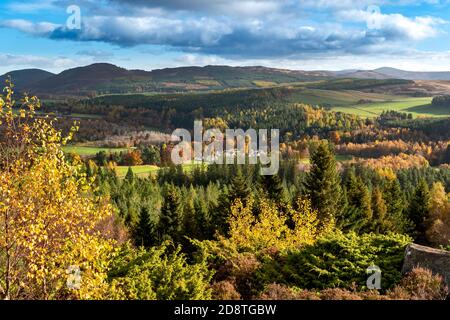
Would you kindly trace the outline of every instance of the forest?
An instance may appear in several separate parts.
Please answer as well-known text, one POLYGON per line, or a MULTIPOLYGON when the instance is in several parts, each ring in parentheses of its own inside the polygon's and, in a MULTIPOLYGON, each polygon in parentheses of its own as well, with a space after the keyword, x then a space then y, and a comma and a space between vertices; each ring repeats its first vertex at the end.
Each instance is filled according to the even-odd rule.
POLYGON ((140 101, 131 96, 127 106, 110 104, 107 98, 42 104, 36 97, 16 97, 12 84, 7 83, 0 105, 0 299, 72 299, 215 300, 443 300, 449 292, 441 276, 419 267, 406 274, 401 272, 406 247, 412 242, 450 251, 450 172, 449 119, 415 119, 406 113, 387 111, 377 117, 369 118, 329 110, 325 107, 287 101, 285 89, 246 91, 220 94, 165 97, 165 102, 153 97, 140 101), (281 133, 281 160, 279 173, 271 176, 260 176, 260 164, 175 166, 170 160, 171 142, 153 143, 132 134, 126 142, 127 151, 98 153, 93 157, 64 152, 64 147, 74 142, 92 142, 147 127, 165 132, 177 127, 191 128, 194 119, 203 119, 206 128, 279 128, 281 133), (377 265, 382 271, 382 284, 380 289, 368 288, 367 268, 377 265), (140 165, 158 166, 159 170, 146 176, 136 175, 133 168, 140 165), (95 115, 101 118, 76 119, 63 116, 64 112, 95 115), (129 167, 125 177, 118 177, 117 166, 129 167))

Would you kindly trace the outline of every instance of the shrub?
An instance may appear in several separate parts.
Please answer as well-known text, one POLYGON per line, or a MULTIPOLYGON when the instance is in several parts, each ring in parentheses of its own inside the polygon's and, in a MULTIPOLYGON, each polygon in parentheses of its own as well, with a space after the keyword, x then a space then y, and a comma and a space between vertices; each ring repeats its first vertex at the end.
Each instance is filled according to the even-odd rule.
POLYGON ((405 300, 445 300, 449 293, 448 287, 446 287, 441 276, 433 274, 430 270, 421 268, 415 268, 403 278, 399 284, 390 292, 388 294, 392 299, 405 300))
POLYGON ((138 249, 134 249, 127 245, 123 247, 112 263, 112 267, 109 272, 110 290, 110 299, 178 300, 202 300, 211 298, 211 290, 209 286, 209 282, 212 276, 212 272, 208 268, 205 261, 193 264, 188 264, 184 255, 180 253, 181 247, 171 250, 167 243, 157 247, 153 247, 148 250, 142 248, 138 249))
POLYGON ((212 298, 216 300, 240 300, 241 296, 239 292, 237 291, 235 286, 235 282, 231 280, 223 280, 225 281, 214 282, 211 287, 212 287, 212 298))
POLYGON ((385 235, 367 234, 359 236, 353 233, 348 234, 336 233, 320 239, 316 243, 297 250, 292 250, 275 258, 265 257, 265 261, 262 266, 257 272, 257 276, 262 283, 270 283, 274 281, 288 285, 306 289, 351 288, 355 285, 360 288, 365 288, 367 277, 366 271, 369 266, 376 265, 382 270, 382 289, 388 289, 395 285, 401 278, 401 269, 405 247, 411 240, 406 236, 394 234, 385 235))

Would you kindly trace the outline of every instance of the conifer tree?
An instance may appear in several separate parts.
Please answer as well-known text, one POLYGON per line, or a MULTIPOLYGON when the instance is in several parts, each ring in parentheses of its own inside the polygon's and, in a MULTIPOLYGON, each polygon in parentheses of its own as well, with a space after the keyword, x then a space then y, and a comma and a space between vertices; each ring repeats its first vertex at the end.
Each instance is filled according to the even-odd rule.
POLYGON ((327 223, 334 220, 339 210, 339 204, 341 201, 341 194, 340 177, 336 167, 336 161, 333 153, 330 149, 328 144, 322 141, 311 157, 311 169, 306 178, 306 182, 305 183, 307 195, 310 197, 313 208, 318 210, 321 223, 327 223))
POLYGON ((392 227, 394 232, 403 233, 407 232, 410 228, 410 221, 405 215, 405 201, 404 197, 399 181, 395 178, 388 181, 385 186, 384 192, 387 209, 388 218, 391 222, 392 227))
POLYGON ((149 209, 146 207, 142 207, 140 213, 138 222, 133 231, 134 242, 136 246, 143 246, 147 248, 151 246, 154 242, 154 226, 151 220, 149 209))
POLYGON ((350 230, 357 231, 368 231, 367 228, 371 223, 372 218, 371 197, 370 193, 368 189, 364 184, 360 178, 355 175, 354 171, 351 171, 346 179, 347 209, 348 212, 345 218, 346 222, 345 223, 349 228, 350 230), (352 215, 348 215, 349 212, 352 215))
POLYGON ((134 180, 134 175, 133 171, 131 167, 129 167, 125 177, 125 180, 131 182, 134 180))
POLYGON ((276 175, 271 175, 261 176, 261 179, 260 179, 262 187, 267 194, 267 196, 270 200, 274 201, 279 208, 286 208, 288 203, 286 191, 283 185, 283 183, 279 175, 275 174, 276 175))
POLYGON ((246 204, 251 197, 251 189, 248 184, 247 180, 242 173, 241 169, 238 166, 236 173, 231 182, 227 191, 222 193, 219 199, 219 204, 216 210, 213 211, 212 220, 213 225, 221 234, 226 234, 228 230, 228 222, 227 224, 228 217, 231 211, 231 207, 236 200, 240 200, 242 203, 246 204))
POLYGON ((169 184, 165 186, 164 194, 164 198, 163 203, 161 208, 161 212, 160 219, 158 225, 158 235, 161 240, 172 240, 176 242, 179 240, 180 231, 181 231, 183 223, 183 214, 182 209, 181 196, 177 188, 173 184, 169 184))
POLYGON ((248 182, 246 178, 243 174, 240 168, 239 167, 236 174, 234 177, 231 182, 230 188, 228 194, 228 202, 231 203, 237 199, 239 199, 245 203, 247 201, 251 194, 251 190, 248 184, 248 182))
POLYGON ((424 179, 420 179, 413 196, 411 200, 408 212, 409 213, 409 217, 414 224, 416 240, 423 241, 424 239, 425 227, 425 223, 428 219, 431 204, 431 200, 429 188, 425 180, 424 179))

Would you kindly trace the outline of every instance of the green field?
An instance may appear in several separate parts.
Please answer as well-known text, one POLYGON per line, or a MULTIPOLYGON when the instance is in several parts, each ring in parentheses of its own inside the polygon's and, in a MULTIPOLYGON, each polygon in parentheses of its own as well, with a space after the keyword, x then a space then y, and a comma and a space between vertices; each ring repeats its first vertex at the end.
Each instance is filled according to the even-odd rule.
POLYGON ((68 146, 64 146, 63 148, 64 152, 69 153, 73 153, 77 154, 81 156, 93 156, 97 154, 99 152, 103 151, 107 153, 115 153, 129 150, 126 148, 104 148, 100 147, 78 146, 70 145, 68 146))
MULTIPOLYGON (((131 167, 134 174, 139 177, 147 177, 152 173, 156 173, 159 169, 159 167, 154 165, 142 165, 140 166, 135 166, 131 167)), ((124 178, 129 168, 128 166, 117 166, 116 168, 116 172, 119 178, 124 178)))
POLYGON ((432 97, 426 97, 424 98, 402 98, 397 100, 389 101, 377 102, 362 104, 357 104, 346 106, 338 106, 330 108, 334 111, 338 111, 346 113, 355 114, 364 117, 375 117, 379 115, 384 111, 388 110, 392 110, 400 112, 411 113, 415 117, 445 117, 450 116, 450 109, 435 107, 431 105, 432 97))
MULTIPOLYGON (((153 174, 157 172, 157 171, 161 168, 155 165, 141 165, 139 166, 133 166, 131 167, 133 172, 136 176, 143 177, 147 177, 151 174, 153 174)), ((119 178, 124 178, 129 168, 129 166, 117 166, 116 168, 116 172, 119 178)), ((196 167, 200 165, 199 163, 187 163, 182 165, 185 172, 189 172, 191 171, 196 167)), ((204 164, 202 165, 206 165, 208 164, 204 164)))
POLYGON ((335 107, 355 105, 362 99, 370 100, 376 102, 383 102, 397 98, 397 97, 389 95, 374 93, 369 93, 351 90, 336 91, 334 90, 308 89, 295 91, 289 99, 293 102, 298 102, 315 105, 330 105, 335 107))

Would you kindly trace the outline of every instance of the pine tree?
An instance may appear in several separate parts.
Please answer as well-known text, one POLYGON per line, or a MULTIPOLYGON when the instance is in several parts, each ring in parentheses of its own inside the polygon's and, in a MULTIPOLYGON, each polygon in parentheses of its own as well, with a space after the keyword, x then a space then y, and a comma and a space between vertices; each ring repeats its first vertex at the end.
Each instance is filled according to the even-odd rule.
POLYGON ((320 221, 325 224, 335 219, 339 210, 338 206, 341 200, 341 194, 340 177, 337 171, 335 158, 327 143, 322 142, 313 154, 311 158, 311 169, 306 178, 306 182, 305 183, 307 195, 310 197, 313 208, 318 210, 320 221))
POLYGON ((214 229, 210 224, 207 203, 202 199, 196 198, 194 202, 194 205, 196 214, 195 218, 196 224, 198 227, 199 232, 198 239, 202 240, 207 239, 211 239, 214 234, 214 229))
POLYGON ((228 222, 227 224, 228 217, 231 211, 231 207, 237 199, 241 200, 244 205, 248 202, 252 195, 251 190, 246 179, 242 173, 241 169, 238 167, 236 174, 231 181, 228 190, 223 192, 220 197, 218 207, 214 210, 211 218, 213 226, 221 233, 225 235, 228 231, 228 222))
POLYGON ((261 176, 261 179, 260 179, 263 190, 267 193, 267 197, 275 202, 279 208, 286 208, 288 203, 286 191, 284 187, 281 179, 278 174, 273 175, 269 175, 261 176))
POLYGON ((232 179, 230 187, 228 194, 228 201, 230 204, 236 200, 237 199, 241 199, 244 203, 247 201, 251 194, 251 190, 248 184, 247 180, 243 174, 240 168, 238 168, 237 172, 234 178, 232 179))
POLYGON ((134 174, 132 169, 133 168, 129 167, 127 172, 125 178, 126 181, 133 182, 134 178, 134 174))
POLYGON ((420 179, 413 196, 411 200, 408 212, 409 213, 409 217, 414 224, 415 229, 416 233, 416 240, 424 242, 425 223, 428 219, 430 210, 431 202, 431 198, 429 188, 425 180, 424 179, 420 179))
POLYGON ((134 242, 136 246, 143 246, 147 248, 154 244, 154 226, 151 220, 150 213, 147 207, 142 207, 140 213, 138 222, 133 231, 133 236, 134 242))
POLYGON ((183 235, 192 238, 198 239, 200 235, 200 232, 198 224, 197 226, 196 214, 197 214, 195 209, 194 198, 195 198, 191 193, 188 199, 187 199, 185 204, 184 205, 184 212, 183 231, 183 235))
POLYGON ((384 192, 387 209, 388 220, 391 221, 393 232, 404 233, 408 231, 410 227, 410 221, 405 215, 405 201, 404 196, 399 182, 395 177, 395 179, 388 181, 385 186, 384 192))
POLYGON ((182 209, 181 196, 177 188, 173 184, 169 184, 165 187, 164 194, 164 198, 163 203, 161 208, 161 212, 160 219, 158 225, 158 235, 161 240, 172 240, 176 242, 180 239, 180 233, 182 228, 183 222, 183 214, 182 209))
POLYGON ((349 230, 358 231, 358 232, 367 231, 372 221, 371 195, 368 188, 364 184, 360 178, 355 175, 354 171, 351 171, 347 177, 345 185, 346 189, 347 203, 346 213, 344 216, 345 224, 349 230))

